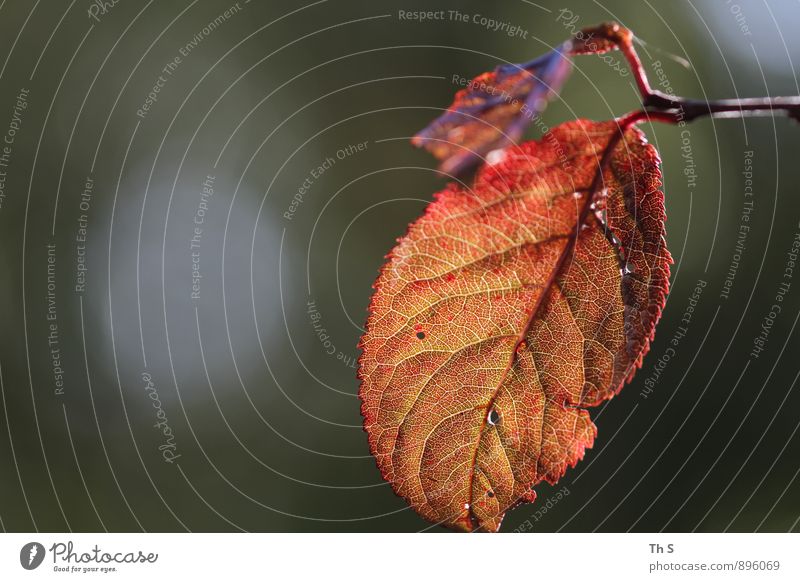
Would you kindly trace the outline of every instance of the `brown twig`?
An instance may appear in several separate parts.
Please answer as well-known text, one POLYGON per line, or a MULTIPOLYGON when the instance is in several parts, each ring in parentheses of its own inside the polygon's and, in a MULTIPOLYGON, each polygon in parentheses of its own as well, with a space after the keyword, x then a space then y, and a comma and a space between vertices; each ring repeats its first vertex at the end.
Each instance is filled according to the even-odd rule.
POLYGON ((595 27, 584 29, 576 40, 572 40, 572 55, 590 54, 600 54, 615 49, 620 50, 630 67, 642 99, 643 110, 646 114, 645 118, 638 119, 635 123, 645 120, 659 121, 669 123, 687 122, 702 117, 731 117, 738 118, 747 116, 770 115, 781 113, 794 119, 800 121, 800 96, 711 100, 688 99, 663 93, 650 87, 644 68, 633 44, 633 35, 630 30, 616 23, 606 23, 595 27))

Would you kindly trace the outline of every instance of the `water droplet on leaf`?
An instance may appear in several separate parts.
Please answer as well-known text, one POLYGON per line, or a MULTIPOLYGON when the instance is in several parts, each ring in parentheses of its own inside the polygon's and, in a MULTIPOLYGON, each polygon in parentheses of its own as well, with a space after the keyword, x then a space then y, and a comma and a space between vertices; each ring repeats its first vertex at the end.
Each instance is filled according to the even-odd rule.
POLYGON ((503 161, 505 157, 505 151, 501 149, 496 149, 489 152, 486 157, 486 163, 489 165, 495 165, 503 161))

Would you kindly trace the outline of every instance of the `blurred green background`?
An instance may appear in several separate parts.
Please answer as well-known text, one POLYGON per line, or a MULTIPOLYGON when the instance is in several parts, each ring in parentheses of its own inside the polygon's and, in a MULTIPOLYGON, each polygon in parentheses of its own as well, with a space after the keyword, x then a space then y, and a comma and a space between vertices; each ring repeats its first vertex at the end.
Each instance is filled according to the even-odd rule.
MULTIPOLYGON (((548 50, 581 27, 616 18, 647 43, 639 48, 652 81, 681 95, 712 98, 800 94, 795 63, 800 63, 797 2, 750 1, 604 2, 345 2, 290 3, 216 0, 107 3, 9 0, 0 7, 0 134, 14 128, 0 210, 0 376, 0 525, 7 531, 232 531, 416 531, 430 528, 381 481, 360 424, 354 361, 373 281, 386 253, 443 183, 429 154, 411 148, 407 139, 452 102, 454 75, 470 78, 503 62, 522 62, 548 50), (400 18, 400 10, 458 10, 469 18, 416 22, 400 18), (521 28, 515 37, 484 27, 476 14, 521 28)), ((618 398, 592 413, 599 430, 594 450, 555 487, 538 486, 539 502, 510 512, 502 531, 788 531, 800 517, 800 461, 797 324, 800 281, 792 282, 758 358, 749 354, 779 290, 800 219, 798 199, 800 128, 784 119, 701 120, 685 128, 642 126, 663 157, 669 247, 675 259, 670 299, 643 369, 618 398), (667 351, 700 280, 707 283, 674 353, 667 351), (738 252, 747 168, 752 171, 753 210, 738 252)), ((608 119, 638 107, 632 82, 597 57, 584 57, 542 121, 551 126, 573 118, 608 119)))

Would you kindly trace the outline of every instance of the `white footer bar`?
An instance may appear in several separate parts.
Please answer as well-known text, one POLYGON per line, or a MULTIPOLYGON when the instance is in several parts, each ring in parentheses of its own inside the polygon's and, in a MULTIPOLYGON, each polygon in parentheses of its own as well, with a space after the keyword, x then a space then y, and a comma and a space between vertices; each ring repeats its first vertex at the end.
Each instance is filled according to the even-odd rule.
POLYGON ((800 534, 466 534, 401 534, 0 534, 0 580, 174 580, 178 576, 192 576, 187 580, 204 580, 225 577, 226 582, 245 580, 373 580, 377 582, 434 580, 500 580, 513 575, 515 580, 608 580, 621 581, 716 580, 800 580, 800 534))

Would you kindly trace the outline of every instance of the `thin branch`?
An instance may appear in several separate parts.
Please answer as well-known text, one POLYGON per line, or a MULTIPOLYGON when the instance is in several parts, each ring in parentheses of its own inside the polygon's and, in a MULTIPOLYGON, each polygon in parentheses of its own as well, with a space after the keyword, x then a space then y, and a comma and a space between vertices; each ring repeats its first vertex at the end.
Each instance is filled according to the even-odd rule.
MULTIPOLYGON (((702 117, 729 117, 738 118, 748 116, 771 115, 780 113, 800 121, 800 96, 711 100, 711 101, 691 99, 666 94, 651 88, 646 73, 633 43, 633 35, 630 30, 616 23, 607 23, 583 30, 578 38, 572 41, 571 55, 601 54, 614 49, 619 49, 627 61, 634 76, 642 101, 643 111, 647 113, 647 119, 669 123, 687 122, 702 117)), ((634 123, 644 120, 640 117, 634 123)))

